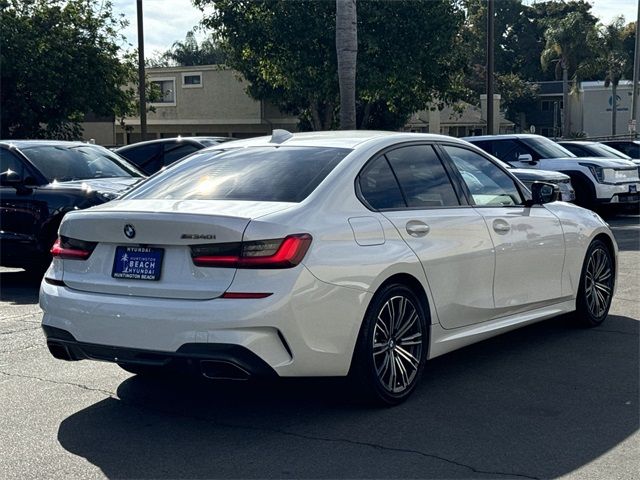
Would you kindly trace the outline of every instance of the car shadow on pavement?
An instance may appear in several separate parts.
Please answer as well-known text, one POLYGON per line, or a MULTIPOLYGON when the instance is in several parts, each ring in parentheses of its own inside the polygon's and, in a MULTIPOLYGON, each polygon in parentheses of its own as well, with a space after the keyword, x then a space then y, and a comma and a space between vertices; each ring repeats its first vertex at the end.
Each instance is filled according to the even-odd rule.
POLYGON ((372 408, 344 399, 343 382, 328 379, 275 381, 270 383, 209 383, 179 380, 152 380, 134 376, 121 383, 117 391, 118 398, 107 398, 65 419, 59 427, 58 440, 67 451, 85 458, 112 478, 549 478, 560 476, 588 464, 632 435, 640 426, 638 409, 639 383, 638 320, 612 315, 603 326, 593 329, 575 328, 568 317, 560 317, 485 341, 429 362, 426 374, 414 395, 406 403, 394 408, 372 408))
POLYGON ((39 286, 42 279, 42 273, 33 273, 22 270, 5 270, 0 275, 0 301, 18 305, 37 304, 39 295, 39 286))

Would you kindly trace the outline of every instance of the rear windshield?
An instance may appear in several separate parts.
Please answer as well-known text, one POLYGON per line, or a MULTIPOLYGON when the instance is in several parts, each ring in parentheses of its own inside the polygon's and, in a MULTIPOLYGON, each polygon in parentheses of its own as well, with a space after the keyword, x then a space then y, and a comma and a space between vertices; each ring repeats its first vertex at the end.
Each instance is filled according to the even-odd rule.
POLYGON ((286 202, 300 202, 306 198, 350 151, 346 149, 309 147, 258 147, 198 152, 153 177, 121 198, 144 199, 211 200, 240 200, 286 202))
POLYGON ((60 182, 96 178, 129 177, 139 177, 144 175, 132 165, 106 148, 90 145, 75 146, 43 145, 44 146, 27 147, 20 150, 27 157, 50 182, 56 181, 60 182))

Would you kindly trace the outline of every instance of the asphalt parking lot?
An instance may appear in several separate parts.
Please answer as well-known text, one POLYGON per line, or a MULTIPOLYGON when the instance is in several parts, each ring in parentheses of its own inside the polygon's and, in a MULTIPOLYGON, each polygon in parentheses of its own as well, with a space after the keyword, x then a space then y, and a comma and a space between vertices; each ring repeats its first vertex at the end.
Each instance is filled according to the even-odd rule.
POLYGON ((38 281, 19 270, 0 269, 0 478, 520 478, 636 479, 640 474, 639 352, 640 290, 640 216, 621 216, 608 219, 620 246, 618 290, 607 322, 591 330, 575 328, 565 316, 549 320, 466 348, 429 362, 426 376, 413 397, 403 405, 389 409, 371 409, 344 399, 342 383, 328 380, 281 381, 264 384, 213 383, 177 380, 147 380, 128 374, 115 365, 87 361, 70 363, 53 359, 48 352, 39 326, 38 281))

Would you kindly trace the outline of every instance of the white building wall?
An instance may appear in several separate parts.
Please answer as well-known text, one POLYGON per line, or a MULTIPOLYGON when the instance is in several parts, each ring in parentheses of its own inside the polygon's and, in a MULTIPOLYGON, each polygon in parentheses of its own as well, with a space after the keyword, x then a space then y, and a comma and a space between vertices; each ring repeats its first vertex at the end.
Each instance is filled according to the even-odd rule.
MULTIPOLYGON (((611 87, 604 89, 604 82, 582 82, 580 90, 580 94, 582 102, 582 130, 590 137, 609 136, 613 134, 612 129, 612 98, 611 87)), ((628 121, 630 120, 632 89, 630 81, 621 81, 617 89, 617 122, 616 135, 628 134, 628 121)))

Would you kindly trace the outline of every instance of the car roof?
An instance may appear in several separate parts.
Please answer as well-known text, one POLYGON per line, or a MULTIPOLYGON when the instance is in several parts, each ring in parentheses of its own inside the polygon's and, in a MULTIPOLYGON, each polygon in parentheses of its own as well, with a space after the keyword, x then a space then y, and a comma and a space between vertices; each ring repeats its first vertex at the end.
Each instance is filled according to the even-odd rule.
POLYGON ((488 135, 476 136, 462 137, 463 140, 471 142, 476 141, 482 141, 497 140, 510 139, 533 138, 548 138, 540 135, 532 134, 503 134, 499 135, 488 135))
POLYGON ((560 140, 556 142, 559 144, 568 144, 583 145, 587 146, 591 145, 595 145, 599 144, 599 142, 593 141, 588 141, 568 140, 560 140))
POLYGON ((61 146, 65 147, 82 146, 100 146, 93 144, 89 143, 80 141, 73 141, 51 140, 0 140, 0 144, 9 147, 14 147, 20 149, 33 147, 38 146, 61 146))
POLYGON ((124 151, 135 147, 173 142, 178 141, 194 141, 198 142, 203 140, 226 141, 237 140, 232 137, 210 136, 179 136, 177 137, 170 137, 150 140, 133 143, 128 145, 122 146, 116 149, 124 151))
POLYGON ((209 147, 208 150, 223 149, 231 147, 243 147, 276 146, 281 145, 311 147, 328 147, 354 149, 360 145, 374 141, 380 141, 380 143, 391 143, 397 141, 444 141, 464 144, 457 138, 443 135, 418 133, 358 130, 346 130, 344 131, 323 131, 296 133, 284 132, 282 140, 275 139, 272 141, 273 136, 265 136, 241 140, 209 147))
POLYGON ((640 144, 640 140, 623 139, 621 140, 607 140, 600 142, 603 143, 608 144, 612 143, 621 144, 630 144, 628 143, 636 144, 640 144))

